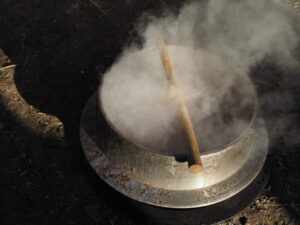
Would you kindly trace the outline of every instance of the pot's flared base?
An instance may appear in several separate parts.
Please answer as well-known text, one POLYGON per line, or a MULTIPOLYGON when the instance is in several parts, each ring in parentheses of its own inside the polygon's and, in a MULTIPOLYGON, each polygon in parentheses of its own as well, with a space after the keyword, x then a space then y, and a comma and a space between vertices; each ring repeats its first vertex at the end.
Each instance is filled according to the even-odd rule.
POLYGON ((109 170, 109 165, 102 165, 106 163, 102 159, 105 153, 105 138, 99 140, 99 135, 105 137, 104 133, 109 133, 110 131, 105 121, 98 118, 97 111, 97 96, 93 95, 87 104, 82 115, 80 127, 80 135, 82 146, 86 154, 87 159, 101 179, 116 189, 113 185, 110 184, 109 180, 112 179, 118 183, 126 193, 120 192, 128 196, 129 203, 134 206, 137 211, 147 216, 158 224, 166 224, 177 225, 187 224, 191 225, 208 224, 213 224, 228 219, 249 205, 259 194, 266 184, 269 172, 269 167, 266 163, 256 178, 245 188, 233 196, 225 200, 208 206, 188 209, 175 209, 158 207, 150 205, 131 199, 130 194, 135 192, 137 190, 132 190, 130 186, 126 186, 126 182, 130 179, 126 174, 116 172, 115 174, 110 171, 110 173, 105 173, 106 169, 109 170))
POLYGON ((145 204, 132 200, 132 204, 141 212, 149 217, 155 224, 160 225, 193 225, 216 224, 228 219, 229 219, 250 205, 257 197, 261 192, 267 183, 269 176, 270 166, 267 160, 266 163, 260 173, 251 184, 244 189, 240 192, 232 197, 226 200, 209 206, 190 209, 172 209, 157 207, 145 204))

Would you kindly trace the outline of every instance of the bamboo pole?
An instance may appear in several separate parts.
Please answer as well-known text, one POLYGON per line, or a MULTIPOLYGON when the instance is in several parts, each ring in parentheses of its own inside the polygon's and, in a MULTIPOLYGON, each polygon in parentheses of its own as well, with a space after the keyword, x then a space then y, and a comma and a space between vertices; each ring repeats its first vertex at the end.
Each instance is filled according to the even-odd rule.
POLYGON ((178 100, 179 106, 179 115, 181 124, 185 135, 188 140, 189 145, 188 146, 189 171, 193 173, 197 173, 202 171, 203 167, 198 144, 196 135, 194 130, 192 121, 187 108, 185 101, 185 97, 179 86, 178 86, 176 73, 172 64, 171 58, 163 40, 163 39, 159 38, 159 44, 160 50, 162 63, 165 69, 167 78, 169 82, 169 86, 168 95, 170 98, 174 98, 178 100))

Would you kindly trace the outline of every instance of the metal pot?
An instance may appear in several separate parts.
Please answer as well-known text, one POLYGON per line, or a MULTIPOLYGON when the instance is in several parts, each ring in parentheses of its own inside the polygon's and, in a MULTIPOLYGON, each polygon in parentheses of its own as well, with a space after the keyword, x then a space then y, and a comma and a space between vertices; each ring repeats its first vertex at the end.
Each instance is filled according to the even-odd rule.
MULTIPOLYGON (((205 50, 200 49, 196 50, 187 48, 186 51, 191 51, 199 58, 218 58, 222 66, 234 70, 241 83, 248 86, 246 95, 242 96, 250 99, 246 107, 248 115, 246 124, 238 135, 224 141, 221 146, 205 149, 202 159, 205 171, 197 174, 190 173, 187 169, 187 161, 178 160, 178 151, 169 153, 162 149, 155 149, 132 140, 119 130, 106 112, 102 97, 102 88, 105 84, 105 80, 99 88, 98 98, 94 95, 94 103, 89 103, 90 111, 93 106, 93 112, 85 110, 81 124, 91 124, 88 129, 86 125, 81 127, 81 139, 87 159, 98 174, 104 181, 116 190, 134 200, 151 205, 169 208, 194 208, 213 205, 228 199, 242 191, 257 177, 263 167, 267 155, 268 145, 268 139, 263 120, 259 116, 256 100, 255 90, 247 76, 242 73, 217 56, 205 50), (95 98, 99 100, 96 105, 95 98), (97 125, 91 128, 95 124, 97 125)), ((138 59, 156 50, 148 49, 126 56, 138 59)), ((176 48, 183 48, 174 45, 171 50, 176 52, 176 48)), ((104 75, 109 76, 109 73, 104 75)))

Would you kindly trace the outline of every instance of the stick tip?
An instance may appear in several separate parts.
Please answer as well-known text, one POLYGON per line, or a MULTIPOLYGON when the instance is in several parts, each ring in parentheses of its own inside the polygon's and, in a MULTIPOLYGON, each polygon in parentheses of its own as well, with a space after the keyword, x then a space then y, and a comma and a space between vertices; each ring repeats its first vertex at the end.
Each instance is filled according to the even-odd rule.
POLYGON ((190 166, 189 167, 189 171, 192 173, 198 173, 203 171, 203 167, 201 165, 195 164, 190 166))

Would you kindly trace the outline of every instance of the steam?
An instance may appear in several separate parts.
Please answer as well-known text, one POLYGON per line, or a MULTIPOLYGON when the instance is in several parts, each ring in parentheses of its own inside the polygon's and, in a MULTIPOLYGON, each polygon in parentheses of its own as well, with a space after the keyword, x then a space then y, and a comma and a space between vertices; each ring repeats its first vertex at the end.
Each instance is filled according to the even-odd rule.
MULTIPOLYGON (((177 15, 169 12, 160 17, 145 15, 137 26, 144 41, 141 49, 133 44, 130 48, 126 49, 120 58, 105 75, 102 88, 100 93, 104 111, 110 121, 124 136, 137 143, 156 148, 163 152, 168 148, 174 148, 175 153, 181 154, 182 145, 178 134, 179 128, 177 118, 176 103, 170 101, 167 97, 168 84, 157 47, 157 39, 158 35, 162 36, 167 43, 178 78, 181 87, 186 94, 199 93, 199 96, 188 103, 190 112, 196 131, 199 135, 199 141, 205 150, 209 150, 219 147, 241 133, 247 126, 251 118, 254 89, 245 73, 250 73, 255 66, 267 58, 272 63, 287 71, 294 71, 299 69, 299 60, 294 53, 299 44, 294 13, 275 0, 253 0, 249 1, 231 0, 224 1, 216 0, 206 1, 187 3, 177 15), (209 50, 196 50, 201 48, 209 50)), ((289 93, 282 94, 275 90, 260 96, 262 104, 271 104, 275 92, 278 106, 288 102, 292 109, 296 105, 289 93)), ((281 121, 276 120, 277 125, 283 130, 290 125, 281 121)), ((275 135, 280 136, 280 132, 275 135)))
POLYGON ((145 28, 143 36, 145 41, 145 47, 156 46, 156 33, 163 34, 170 44, 197 47, 203 47, 211 50, 225 57, 233 63, 246 71, 252 66, 267 56, 273 56, 277 63, 288 66, 295 66, 300 62, 294 57, 295 49, 299 43, 297 34, 295 28, 297 25, 290 9, 275 0, 255 0, 251 1, 229 0, 225 1, 213 0, 208 1, 196 2, 185 5, 178 15, 166 15, 161 18, 152 18, 153 21, 145 28))

